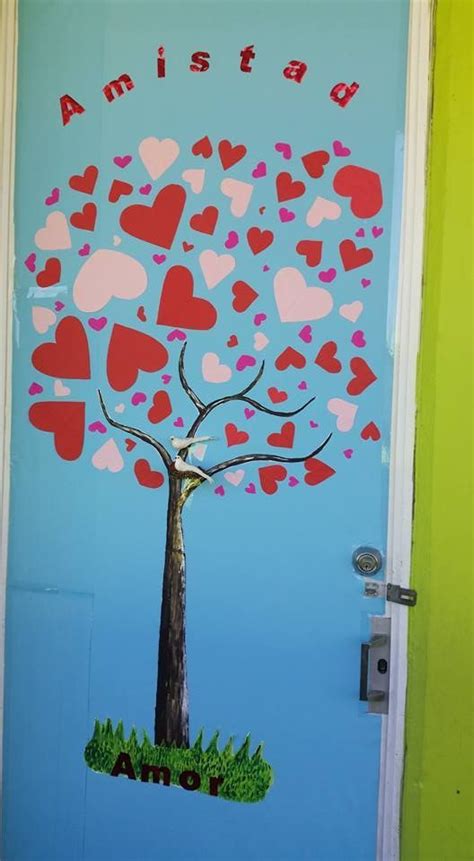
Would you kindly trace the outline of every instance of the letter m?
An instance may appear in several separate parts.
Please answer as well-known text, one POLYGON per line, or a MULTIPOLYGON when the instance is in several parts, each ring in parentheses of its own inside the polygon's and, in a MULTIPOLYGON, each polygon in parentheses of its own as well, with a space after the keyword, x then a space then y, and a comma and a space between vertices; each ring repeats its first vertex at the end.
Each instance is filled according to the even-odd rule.
POLYGON ((163 784, 169 787, 171 779, 171 772, 169 768, 164 766, 156 766, 144 764, 141 770, 141 781, 148 782, 151 774, 154 783, 160 783, 161 777, 163 780, 163 784))
POLYGON ((130 76, 124 73, 117 79, 111 81, 103 87, 103 92, 107 100, 111 102, 118 96, 124 95, 125 89, 129 91, 134 88, 134 84, 130 76))

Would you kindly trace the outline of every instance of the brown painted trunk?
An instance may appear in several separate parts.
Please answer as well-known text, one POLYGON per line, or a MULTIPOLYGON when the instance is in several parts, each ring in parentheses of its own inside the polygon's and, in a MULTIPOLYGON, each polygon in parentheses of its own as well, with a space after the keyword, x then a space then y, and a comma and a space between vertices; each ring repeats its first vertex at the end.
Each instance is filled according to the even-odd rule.
POLYGON ((179 478, 170 475, 166 542, 163 583, 158 658, 158 672, 155 714, 155 744, 169 744, 173 742, 180 746, 189 746, 189 716, 186 661, 185 616, 186 563, 183 537, 182 516, 181 482, 179 478))

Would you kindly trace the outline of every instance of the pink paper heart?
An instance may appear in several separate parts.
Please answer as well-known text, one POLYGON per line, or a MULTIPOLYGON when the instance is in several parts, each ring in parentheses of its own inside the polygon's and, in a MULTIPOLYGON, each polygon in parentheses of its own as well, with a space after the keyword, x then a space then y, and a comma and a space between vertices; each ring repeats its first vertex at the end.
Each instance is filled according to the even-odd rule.
POLYGON ((167 374, 163 374, 161 378, 163 383, 166 385, 170 382, 172 378, 171 375, 167 374))
POLYGON ((29 386, 28 393, 32 396, 42 393, 43 391, 43 387, 38 383, 34 382, 29 386))
POLYGON ((184 421, 182 417, 178 417, 173 423, 174 426, 180 428, 184 426, 184 421))
POLYGON ((60 312, 65 307, 64 303, 59 300, 56 300, 54 304, 54 308, 56 312, 60 312))
POLYGON ((284 159, 289 160, 292 155, 292 151, 291 147, 288 143, 282 142, 277 142, 275 145, 275 150, 280 153, 281 153, 284 159))
POLYGON ((44 202, 48 206, 54 205, 55 204, 59 201, 60 195, 60 189, 56 187, 54 188, 53 188, 49 196, 46 197, 44 202))
POLYGON ((350 148, 344 146, 340 140, 334 140, 332 146, 333 144, 333 149, 335 156, 339 157, 350 156, 351 152, 350 148))
POLYGON ((305 381, 301 381, 298 385, 298 389, 301 390, 307 390, 307 382, 305 381))
POLYGON ((28 270, 32 273, 34 273, 36 269, 36 253, 32 253, 25 259, 24 264, 28 270))
POLYGON ((257 326, 261 325, 267 318, 267 315, 264 313, 257 313, 254 317, 253 323, 257 326))
POLYGON ((227 238, 224 244, 227 249, 231 249, 235 247, 239 242, 239 237, 236 231, 232 230, 228 234, 227 238))
POLYGON ((166 261, 166 254, 154 254, 152 258, 155 263, 159 265, 166 261))
POLYGON ((152 186, 149 182, 139 188, 139 190, 140 194, 144 195, 148 195, 151 191, 152 190, 152 186))
POLYGON ((285 207, 279 208, 279 217, 282 223, 290 222, 290 221, 294 220, 296 216, 294 212, 289 210, 285 207))
POLYGON ((108 321, 108 318, 104 316, 96 318, 92 317, 88 319, 88 325, 95 331, 101 331, 106 325, 108 321))
POLYGON ((363 227, 360 227, 355 233, 356 237, 364 237, 365 235, 365 231, 363 227))
POLYGON ((132 156, 130 155, 126 155, 124 156, 115 156, 113 159, 114 164, 123 169, 124 168, 132 161, 132 156))
POLYGON ((78 251, 79 256, 88 256, 90 252, 91 248, 89 243, 85 243, 78 251))
POLYGON ((252 418, 255 414, 255 410, 248 407, 247 406, 244 410, 244 414, 246 419, 248 420, 252 418))
POLYGON ((97 432, 101 434, 107 433, 107 429, 103 422, 99 421, 95 421, 88 425, 88 427, 89 431, 93 432, 97 432))
POLYGON ((374 226, 373 228, 372 226, 372 234, 374 238, 377 238, 382 235, 384 231, 383 227, 378 227, 374 226))
POLYGON ((131 396, 131 401, 132 405, 136 406, 144 402, 146 402, 147 398, 146 394, 142 392, 136 392, 131 396))
POLYGON ((186 335, 183 331, 178 329, 173 329, 167 336, 167 340, 171 342, 175 340, 177 340, 181 341, 186 340, 186 335))
POLYGON ((291 487, 293 487, 299 484, 299 480, 294 476, 290 476, 288 481, 288 485, 291 487))
POLYGON ((252 172, 252 177, 255 178, 260 178, 266 176, 267 171, 266 164, 264 161, 260 161, 257 165, 252 172))
POLYGON ((312 339, 312 328, 308 323, 300 330, 299 335, 300 339, 306 344, 311 343, 312 339))
POLYGON ((250 482, 245 488, 245 492, 249 494, 255 494, 256 492, 256 487, 254 483, 252 482, 250 482))
POLYGON ((343 451, 344 456, 348 459, 350 459, 352 456, 354 452, 353 453, 353 449, 347 449, 343 451))
POLYGON ((371 279, 363 278, 361 280, 361 284, 363 288, 367 288, 371 283, 371 279))
POLYGON ((310 427, 314 429, 315 428, 319 427, 319 424, 314 421, 315 420, 310 420, 309 423, 310 427))
POLYGON ((222 485, 218 485, 214 490, 214 493, 219 496, 223 497, 225 494, 225 490, 223 486, 222 485))
POLYGON ((357 330, 352 334, 351 340, 354 346, 362 348, 362 347, 366 346, 366 342, 363 330, 357 330))
POLYGON ((328 270, 319 272, 318 276, 319 280, 323 283, 331 283, 335 278, 337 273, 335 268, 329 268, 328 270))
POLYGON ((253 367, 256 363, 256 359, 252 356, 243 354, 245 355, 240 356, 236 363, 236 370, 241 371, 248 367, 253 367))

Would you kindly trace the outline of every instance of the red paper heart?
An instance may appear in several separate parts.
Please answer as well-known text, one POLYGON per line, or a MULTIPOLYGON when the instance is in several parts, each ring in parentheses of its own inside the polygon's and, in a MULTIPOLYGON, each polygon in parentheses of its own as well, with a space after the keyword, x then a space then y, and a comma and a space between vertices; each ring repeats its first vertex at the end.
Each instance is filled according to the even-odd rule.
POLYGON ((278 483, 285 480, 287 472, 286 468, 280 465, 270 465, 268 466, 262 467, 258 470, 261 487, 264 492, 269 495, 273 495, 278 489, 278 483))
POLYGON ((342 368, 341 362, 336 358, 337 348, 336 342, 332 341, 328 341, 321 347, 315 359, 315 364, 319 365, 320 367, 330 373, 339 373, 342 368))
POLYGON ((54 443, 56 452, 62 459, 70 461, 75 460, 81 455, 83 449, 85 425, 85 402, 74 402, 54 401, 52 402, 37 402, 30 407, 29 414, 29 420, 36 429, 54 434, 54 443))
POLYGON ((276 182, 277 196, 278 202, 281 202, 297 198, 303 195, 306 189, 305 184, 301 181, 293 180, 289 172, 282 172, 277 175, 276 182))
POLYGON ((349 239, 345 239, 339 245, 339 250, 345 272, 367 264, 373 259, 373 253, 371 249, 367 247, 363 247, 358 249, 353 241, 349 239))
POLYGON ((136 446, 137 445, 136 441, 129 438, 125 438, 125 445, 127 452, 129 452, 133 450, 136 446))
POLYGON ((219 156, 224 170, 226 170, 243 159, 247 152, 247 148, 243 144, 234 146, 227 140, 221 140, 218 146, 219 156))
POLYGON ((109 202, 114 203, 118 201, 121 196, 126 196, 130 195, 133 191, 133 185, 127 182, 120 180, 114 179, 110 187, 108 198, 109 202))
POLYGON ((236 335, 232 334, 227 341, 227 347, 232 348, 238 345, 238 339, 236 335))
POLYGON ((94 230, 97 214, 97 208, 95 204, 91 202, 84 205, 81 211, 75 212, 70 216, 70 224, 78 229, 90 231, 94 230))
POLYGON ((210 140, 207 135, 196 142, 192 147, 192 153, 196 156, 200 155, 207 159, 212 155, 213 151, 212 145, 210 140))
POLYGON ((304 462, 305 469, 307 470, 304 479, 308 485, 313 486, 321 483, 335 474, 335 470, 325 463, 315 458, 310 458, 304 462))
POLYGON ((268 436, 267 439, 268 444, 276 447, 289 448, 293 447, 295 432, 295 424, 290 421, 283 423, 280 433, 273 433, 268 436))
POLYGON ((232 287, 232 292, 235 297, 232 302, 232 306, 235 311, 241 313, 248 309, 257 298, 259 294, 249 285, 243 281, 236 281, 232 287))
POLYGON ((186 199, 186 192, 182 186, 175 184, 171 184, 160 190, 151 206, 140 204, 134 204, 124 209, 120 216, 120 224, 123 230, 136 238, 167 249, 171 248, 180 222, 186 199))
POLYGON ((194 249, 194 245, 183 240, 182 245, 184 252, 188 252, 194 249))
POLYGON ((300 353, 292 347, 286 347, 275 361, 275 366, 278 370, 282 371, 291 366, 300 369, 304 368, 306 364, 306 358, 300 353))
POLYGON ((134 465, 134 472, 139 484, 150 489, 157 489, 164 483, 164 477, 161 472, 153 470, 146 459, 143 458, 136 461, 134 465))
POLYGON ((365 360, 359 357, 356 357, 350 360, 350 367, 354 375, 347 385, 346 390, 350 395, 359 395, 378 379, 365 360))
POLYGON ((53 257, 47 259, 44 269, 40 271, 36 277, 36 281, 39 287, 43 288, 47 288, 54 285, 60 281, 61 273, 61 264, 58 258, 53 257))
POLYGON ((383 195, 379 173, 358 166, 346 165, 338 170, 334 177, 333 184, 334 189, 339 195, 351 198, 351 209, 354 215, 361 218, 371 218, 379 212, 383 204, 383 195))
POLYGON ((71 189, 87 194, 91 194, 93 193, 98 176, 98 169, 95 165, 90 165, 84 170, 83 174, 75 175, 71 176, 69 180, 69 185, 71 189))
POLYGON ((67 316, 61 320, 57 326, 55 334, 55 341, 42 344, 33 351, 32 358, 32 364, 38 371, 53 377, 72 379, 89 379, 91 375, 90 370, 90 361, 88 341, 85 330, 80 320, 73 316, 67 316))
POLYGON ((324 172, 324 167, 329 161, 330 157, 328 152, 323 150, 311 152, 301 157, 302 162, 306 170, 310 177, 316 179, 322 176, 324 172))
POLYGON ((225 433, 228 447, 244 444, 249 441, 249 435, 247 432, 239 430, 234 423, 229 423, 225 425, 225 433))
POLYGON ((142 322, 146 322, 147 320, 145 309, 143 305, 141 305, 137 310, 137 315, 138 319, 142 322))
POLYGON ((362 439, 366 440, 370 440, 377 441, 381 438, 381 433, 377 425, 372 421, 363 428, 360 435, 362 439))
POLYGON ((287 400, 288 396, 285 391, 279 390, 275 387, 270 387, 267 391, 268 395, 273 404, 285 402, 287 400))
POLYGON ((215 206, 207 206, 203 211, 192 216, 189 223, 192 229, 209 235, 213 235, 217 223, 219 212, 215 206))
POLYGON ((156 424, 162 421, 171 415, 172 411, 172 405, 168 393, 164 390, 160 390, 155 393, 153 397, 153 404, 148 411, 148 418, 151 423, 156 424))
POLYGON ((296 252, 301 256, 305 257, 306 263, 309 267, 313 267, 318 266, 321 260, 323 243, 321 241, 313 240, 300 240, 296 246, 296 252))
POLYGON ((168 360, 168 353, 165 347, 158 341, 143 332, 115 323, 110 339, 107 357, 107 375, 109 383, 114 390, 123 391, 131 387, 136 381, 140 370, 147 372, 156 372, 165 366, 168 360))
POLYGON ((266 249, 273 243, 274 236, 271 230, 261 230, 257 227, 251 227, 247 232, 247 240, 250 248, 254 255, 256 255, 266 249))
POLYGON ((210 329, 216 324, 217 314, 215 307, 207 300, 193 296, 193 276, 189 269, 183 266, 172 266, 167 273, 163 285, 157 317, 157 324, 176 327, 181 327, 185 329, 204 330, 210 329))

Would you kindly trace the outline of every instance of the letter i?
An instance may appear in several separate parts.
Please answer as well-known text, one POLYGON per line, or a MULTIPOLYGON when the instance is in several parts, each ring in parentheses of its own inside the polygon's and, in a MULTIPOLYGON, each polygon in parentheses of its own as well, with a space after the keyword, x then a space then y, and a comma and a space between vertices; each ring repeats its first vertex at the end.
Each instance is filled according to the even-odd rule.
POLYGON ((160 78, 165 77, 166 73, 165 64, 166 63, 164 46, 159 46, 157 52, 157 77, 160 78))

